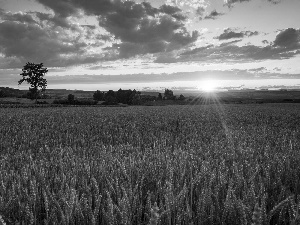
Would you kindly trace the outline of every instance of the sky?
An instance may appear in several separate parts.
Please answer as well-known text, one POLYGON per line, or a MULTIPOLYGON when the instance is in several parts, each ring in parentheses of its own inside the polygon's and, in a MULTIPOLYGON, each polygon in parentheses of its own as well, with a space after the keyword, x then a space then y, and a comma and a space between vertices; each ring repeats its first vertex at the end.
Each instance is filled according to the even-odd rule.
POLYGON ((217 89, 224 90, 243 88, 300 88, 300 0, 130 0, 0 0, 0 86, 4 86, 22 89, 29 87, 25 85, 18 86, 17 81, 21 79, 20 73, 26 62, 41 63, 50 70, 45 77, 48 82, 48 88, 91 90, 103 90, 101 91, 124 89, 151 90, 163 90, 169 88, 180 91, 217 89))

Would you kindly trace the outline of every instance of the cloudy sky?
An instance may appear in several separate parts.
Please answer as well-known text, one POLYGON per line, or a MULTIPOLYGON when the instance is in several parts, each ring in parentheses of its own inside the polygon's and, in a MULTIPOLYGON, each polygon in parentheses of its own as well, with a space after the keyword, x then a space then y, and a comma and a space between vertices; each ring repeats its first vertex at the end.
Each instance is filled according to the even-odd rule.
POLYGON ((172 88, 180 90, 189 89, 203 89, 207 86, 222 88, 249 87, 300 87, 300 0, 127 0, 0 0, 0 86, 16 87, 22 67, 28 62, 41 63, 50 70, 47 75, 48 88, 59 88, 93 90, 126 89, 155 89, 172 88))

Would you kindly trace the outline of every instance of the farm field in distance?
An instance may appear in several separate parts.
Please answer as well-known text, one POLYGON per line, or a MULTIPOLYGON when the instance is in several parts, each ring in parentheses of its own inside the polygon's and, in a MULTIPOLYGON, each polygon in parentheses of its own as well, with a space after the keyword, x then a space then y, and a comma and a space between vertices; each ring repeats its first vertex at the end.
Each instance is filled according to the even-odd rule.
POLYGON ((167 225, 176 224, 222 224, 235 225, 300 224, 300 212, 300 104, 261 104, 235 105, 193 105, 153 107, 144 106, 103 108, 90 107, 38 108, 0 108, 0 219, 7 224, 124 224, 167 225))

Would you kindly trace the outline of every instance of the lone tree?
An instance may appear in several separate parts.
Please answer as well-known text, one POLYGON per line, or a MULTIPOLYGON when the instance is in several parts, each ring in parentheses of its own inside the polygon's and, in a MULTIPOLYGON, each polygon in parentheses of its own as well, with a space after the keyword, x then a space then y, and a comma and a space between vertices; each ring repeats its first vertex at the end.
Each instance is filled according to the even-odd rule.
POLYGON ((37 64, 28 62, 23 68, 21 73, 22 79, 18 81, 18 83, 19 85, 23 83, 25 80, 29 85, 30 83, 31 88, 29 88, 29 90, 33 95, 35 98, 37 104, 37 100, 39 93, 39 87, 43 93, 43 91, 45 91, 47 85, 47 81, 44 77, 45 75, 48 71, 48 69, 43 67, 43 63, 37 64))

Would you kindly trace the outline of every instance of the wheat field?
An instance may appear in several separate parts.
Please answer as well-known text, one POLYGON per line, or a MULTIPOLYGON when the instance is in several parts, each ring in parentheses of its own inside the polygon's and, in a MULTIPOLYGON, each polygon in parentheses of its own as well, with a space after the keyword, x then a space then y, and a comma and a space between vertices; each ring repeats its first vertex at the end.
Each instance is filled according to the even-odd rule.
POLYGON ((107 225, 156 224, 162 225, 189 224, 197 225, 220 224, 236 225, 299 224, 300 192, 300 104, 264 104, 260 105, 220 105, 104 108, 89 107, 67 108, 0 108, 0 224, 103 224, 107 225))

